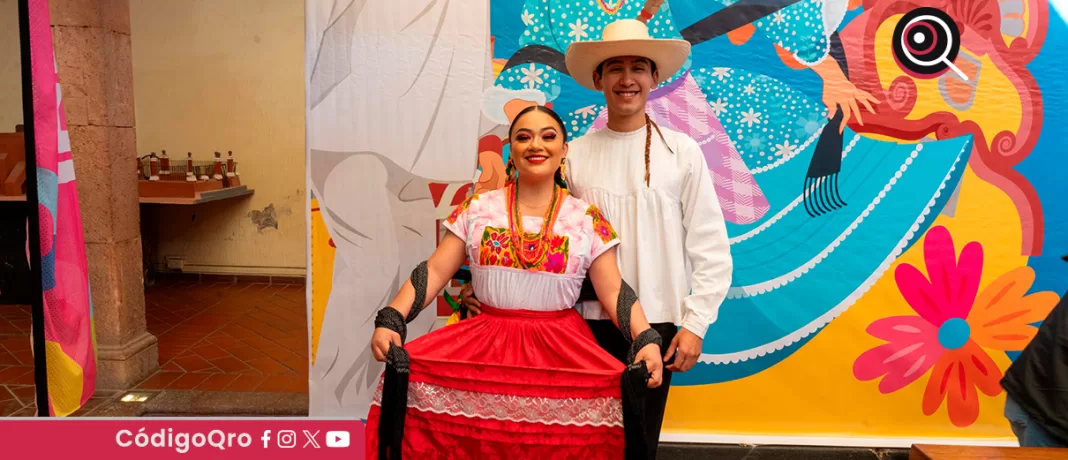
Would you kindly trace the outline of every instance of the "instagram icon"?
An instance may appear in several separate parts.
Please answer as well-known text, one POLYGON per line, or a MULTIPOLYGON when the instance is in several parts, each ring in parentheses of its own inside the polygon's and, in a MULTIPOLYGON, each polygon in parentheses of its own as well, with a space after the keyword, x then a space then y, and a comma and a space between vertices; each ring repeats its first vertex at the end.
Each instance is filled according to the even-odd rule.
POLYGON ((292 430, 284 430, 278 432, 277 443, 278 448, 291 449, 296 447, 296 433, 292 430))

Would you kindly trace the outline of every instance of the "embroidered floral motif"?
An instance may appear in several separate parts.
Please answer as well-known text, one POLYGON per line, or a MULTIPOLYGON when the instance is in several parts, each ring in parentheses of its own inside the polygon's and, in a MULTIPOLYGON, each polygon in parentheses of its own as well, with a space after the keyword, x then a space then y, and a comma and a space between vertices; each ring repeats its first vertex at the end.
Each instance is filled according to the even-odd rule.
POLYGON ((586 214, 592 218, 594 231, 601 238, 602 242, 606 244, 618 238, 618 237, 614 229, 608 221, 604 217, 596 206, 590 205, 587 210, 586 214))
POLYGON ((447 222, 451 224, 455 224, 460 214, 467 210, 470 206, 472 202, 478 199, 478 194, 473 194, 473 195, 464 200, 461 204, 456 207, 447 219, 447 222))
MULTIPOLYGON (((522 268, 515 256, 511 241, 509 230, 505 228, 499 228, 487 226, 483 232, 479 250, 479 260, 481 266, 496 266, 512 268, 522 268)), ((569 237, 562 235, 554 235, 550 241, 548 252, 542 263, 532 268, 532 270, 558 274, 563 274, 567 270, 569 258, 569 237)))
MULTIPOLYGON (((529 423, 536 423, 571 426, 589 426, 622 427, 623 419, 620 399, 607 397, 593 398, 562 398, 532 397, 464 391, 421 382, 411 382, 408 388, 408 408, 426 412, 455 416, 529 423)), ((371 404, 381 406, 382 387, 381 381, 371 404)))

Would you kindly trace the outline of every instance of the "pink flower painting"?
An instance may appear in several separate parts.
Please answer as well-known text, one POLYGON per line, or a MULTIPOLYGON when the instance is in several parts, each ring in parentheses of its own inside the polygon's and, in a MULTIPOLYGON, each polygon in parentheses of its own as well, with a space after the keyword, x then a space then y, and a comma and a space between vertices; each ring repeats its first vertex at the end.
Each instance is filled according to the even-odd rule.
POLYGON ((854 361, 853 374, 860 381, 880 379, 878 387, 882 394, 894 393, 927 375, 926 387, 922 401, 922 412, 929 416, 935 414, 945 400, 950 421, 957 427, 968 427, 978 419, 981 393, 991 397, 1001 394, 1002 371, 990 357, 988 350, 1007 351, 1022 350, 1038 330, 1030 324, 1044 320, 1060 298, 1053 292, 1027 293, 1034 281, 1034 271, 1029 267, 1020 267, 1003 274, 980 290, 983 265, 983 248, 979 242, 969 242, 957 253, 952 237, 946 227, 938 226, 930 230, 924 240, 924 256, 927 274, 911 264, 901 264, 896 269, 895 278, 900 294, 917 315, 888 317, 873 322, 867 329, 868 334, 887 342, 863 353, 854 361))

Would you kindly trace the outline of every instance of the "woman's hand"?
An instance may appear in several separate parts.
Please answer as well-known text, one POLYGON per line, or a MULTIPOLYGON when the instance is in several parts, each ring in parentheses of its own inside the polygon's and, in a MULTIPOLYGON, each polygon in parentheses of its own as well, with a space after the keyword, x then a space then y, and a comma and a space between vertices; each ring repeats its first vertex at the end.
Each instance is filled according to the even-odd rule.
POLYGON ((662 381, 662 376, 663 362, 660 353, 660 347, 653 343, 642 348, 636 355, 634 363, 645 361, 647 367, 650 374, 650 378, 647 383, 648 388, 652 389, 660 386, 662 381))
POLYGON ((384 362, 388 351, 391 344, 402 346, 400 335, 398 333, 386 328, 379 327, 375 329, 374 333, 371 340, 372 350, 375 359, 380 362, 384 362))
POLYGON ((467 307, 469 311, 469 317, 475 316, 481 313, 481 304, 474 295, 472 283, 466 283, 462 285, 461 290, 462 301, 463 305, 467 307))

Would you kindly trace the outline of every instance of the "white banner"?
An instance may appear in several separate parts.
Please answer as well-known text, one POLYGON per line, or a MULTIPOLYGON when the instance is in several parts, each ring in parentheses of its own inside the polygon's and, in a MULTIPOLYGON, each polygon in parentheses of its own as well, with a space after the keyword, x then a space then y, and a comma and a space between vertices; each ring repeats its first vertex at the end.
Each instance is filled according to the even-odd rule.
MULTIPOLYGON (((309 387, 310 416, 364 417, 384 366, 374 361, 368 345, 376 312, 390 301, 416 265, 430 256, 437 242, 435 203, 429 184, 470 183, 477 170, 478 136, 493 126, 480 115, 482 93, 492 82, 488 0, 410 0, 406 1, 310 0, 306 1, 307 183, 311 194, 309 230, 309 313, 313 353, 309 387), (325 305, 319 306, 312 297, 325 297, 325 305), (317 233, 319 221, 326 231, 317 233)), ((409 325, 408 341, 430 331, 436 316, 429 311, 409 325)))

